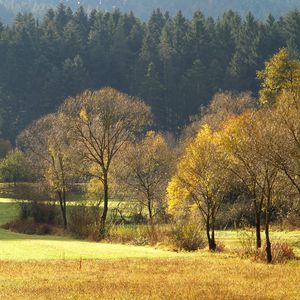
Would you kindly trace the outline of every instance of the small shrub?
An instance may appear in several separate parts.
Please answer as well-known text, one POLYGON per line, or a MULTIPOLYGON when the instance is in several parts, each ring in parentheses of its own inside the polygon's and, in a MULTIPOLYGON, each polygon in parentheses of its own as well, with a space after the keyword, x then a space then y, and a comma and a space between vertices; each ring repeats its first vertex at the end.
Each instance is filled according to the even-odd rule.
POLYGON ((21 202, 20 205, 20 211, 19 218, 20 220, 24 220, 30 218, 32 218, 35 223, 42 223, 54 225, 56 223, 57 219, 58 212, 57 211, 58 208, 53 204, 45 202, 32 201, 30 202, 21 202))
MULTIPOLYGON (((296 257, 293 250, 291 246, 290 246, 286 243, 277 242, 273 242, 271 245, 272 255, 272 262, 275 263, 283 263, 289 260, 292 260, 296 258, 296 257)), ((256 260, 265 261, 266 261, 266 253, 265 248, 266 250, 266 245, 262 245, 264 246, 256 252, 256 260)))
POLYGON ((27 218, 29 219, 21 220, 17 220, 10 223, 4 225, 3 228, 16 232, 31 235, 48 235, 53 234, 57 232, 54 227, 48 224, 40 224, 35 222, 32 218, 27 218))
POLYGON ((177 248, 178 250, 195 251, 197 250, 205 247, 205 242, 200 226, 195 224, 176 224, 171 227, 171 229, 169 235, 171 244, 177 248))
POLYGON ((126 243, 138 245, 146 245, 150 244, 149 240, 149 236, 148 229, 146 225, 113 225, 111 226, 110 226, 107 239, 111 242, 124 243, 126 243))
POLYGON ((244 258, 255 257, 257 254, 255 239, 255 233, 250 227, 249 229, 241 230, 237 232, 238 236, 238 239, 241 246, 238 250, 238 255, 244 258))
MULTIPOLYGON (((255 232, 252 230, 243 230, 238 232, 239 236, 239 240, 241 245, 241 248, 237 250, 237 254, 243 258, 250 258, 261 261, 266 261, 266 245, 263 245, 260 249, 256 249, 255 236, 255 232)), ((284 262, 288 260, 295 259, 295 255, 292 248, 286 243, 278 242, 274 242, 271 244, 272 258, 272 263, 280 263, 284 262)))
POLYGON ((52 229, 50 225, 48 224, 38 224, 38 226, 37 226, 35 234, 40 235, 47 235, 52 234, 52 229))
POLYGON ((286 243, 281 243, 277 242, 272 244, 273 258, 274 262, 283 262, 288 260, 292 260, 296 258, 295 254, 291 246, 286 243))
MULTIPOLYGON (((86 233, 84 237, 85 237, 89 240, 94 241, 99 241, 100 237, 100 223, 96 222, 90 224, 88 224, 86 228, 86 233)), ((106 231, 107 233, 107 229, 106 227, 106 231)), ((103 234, 106 235, 106 233, 103 234)))
POLYGON ((83 204, 80 204, 69 208, 69 216, 68 214, 69 223, 68 228, 71 233, 77 237, 82 238, 87 238, 93 240, 99 240, 100 224, 100 220, 101 208, 95 205, 95 206, 83 204))
POLYGON ((145 237, 139 236, 141 237, 136 237, 134 240, 134 245, 139 246, 144 246, 149 245, 149 240, 145 237))
POLYGON ((131 217, 131 222, 134 224, 146 224, 147 222, 147 218, 140 213, 134 213, 131 217))
POLYGON ((160 224, 157 224, 153 225, 148 225, 147 228, 147 235, 151 245, 154 245, 158 243, 168 244, 169 240, 169 227, 166 225, 160 224))
POLYGON ((56 217, 57 215, 57 207, 53 204, 51 204, 44 202, 31 201, 33 202, 20 202, 20 210, 18 219, 2 226, 3 228, 17 232, 31 235, 35 234, 39 235, 58 234, 60 229, 54 226, 58 224, 56 217))
POLYGON ((225 250, 225 244, 219 241, 217 243, 216 252, 224 252, 225 250))

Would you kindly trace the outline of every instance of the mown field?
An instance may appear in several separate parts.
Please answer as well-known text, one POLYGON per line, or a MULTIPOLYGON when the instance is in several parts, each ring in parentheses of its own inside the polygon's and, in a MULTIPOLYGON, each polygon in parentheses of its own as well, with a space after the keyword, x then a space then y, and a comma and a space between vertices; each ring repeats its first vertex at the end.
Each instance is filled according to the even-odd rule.
MULTIPOLYGON (((226 252, 213 254, 205 250, 194 253, 178 253, 150 247, 144 247, 125 245, 96 243, 76 240, 69 237, 39 236, 31 236, 10 232, 0 229, 0 299, 275 299, 300 299, 300 261, 296 260, 285 264, 275 265, 268 265, 237 257, 232 250, 239 246, 239 235, 233 231, 218 231, 217 236, 225 245, 226 252)), ((282 232, 272 232, 273 239, 287 242, 294 247, 296 253, 300 256, 300 231, 282 232)), ((10 201, 2 200, 0 204, 0 223, 2 224, 14 218, 17 213, 17 205, 10 201)))

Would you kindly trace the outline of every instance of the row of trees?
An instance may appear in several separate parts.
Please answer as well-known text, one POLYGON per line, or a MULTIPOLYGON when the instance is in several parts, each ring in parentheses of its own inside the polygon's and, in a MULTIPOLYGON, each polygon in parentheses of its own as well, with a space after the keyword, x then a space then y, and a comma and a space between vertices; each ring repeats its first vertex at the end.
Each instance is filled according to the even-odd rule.
MULTIPOLYGON (((230 192, 237 187, 253 202, 253 212, 256 222, 256 245, 258 249, 262 246, 261 239, 261 219, 264 214, 265 221, 264 228, 265 232, 267 261, 272 262, 271 245, 269 231, 270 219, 273 203, 280 200, 298 199, 300 195, 299 174, 299 161, 300 149, 299 145, 300 119, 299 103, 300 62, 295 60, 289 60, 287 50, 283 49, 267 63, 264 71, 258 73, 258 77, 263 80, 260 96, 260 105, 256 108, 249 108, 240 114, 236 114, 234 109, 230 109, 224 97, 222 103, 215 100, 215 104, 219 104, 217 115, 201 121, 196 136, 189 141, 183 155, 179 161, 176 175, 171 180, 168 187, 170 210, 178 213, 182 207, 189 210, 198 209, 205 222, 209 246, 212 250, 216 250, 215 233, 215 225, 220 207, 230 192)), ((234 103, 233 108, 246 103, 242 97, 239 102, 234 103)))
POLYGON ((123 92, 143 98, 147 104, 151 106, 158 129, 174 131, 188 122, 189 116, 195 113, 201 105, 206 105, 215 93, 221 90, 251 91, 256 94, 260 85, 256 78, 256 70, 263 68, 263 62, 281 47, 287 46, 294 57, 299 57, 300 44, 299 35, 300 14, 296 10, 277 20, 271 16, 265 21, 258 21, 250 14, 243 18, 239 14, 229 11, 222 17, 215 20, 197 11, 190 20, 180 12, 172 18, 168 13, 163 14, 160 10, 155 10, 146 24, 132 14, 123 14, 116 10, 111 13, 93 10, 88 16, 82 7, 75 12, 61 4, 54 10, 50 9, 42 20, 38 21, 30 14, 19 14, 10 26, 0 25, 0 93, 1 107, 0 116, 2 136, 13 141, 16 135, 34 120, 45 114, 55 111, 66 97, 76 95, 87 89, 111 86, 123 92))
POLYGON ((101 192, 100 196, 103 201, 103 210, 101 218, 99 237, 103 237, 105 233, 105 226, 107 217, 109 200, 109 189, 113 164, 123 147, 130 147, 129 143, 134 141, 150 122, 151 118, 150 108, 137 98, 131 97, 111 88, 105 88, 98 91, 87 91, 74 98, 68 98, 56 113, 47 115, 35 122, 18 137, 18 145, 27 155, 37 173, 37 179, 42 180, 50 191, 58 196, 62 213, 65 229, 67 225, 67 215, 66 211, 67 193, 74 183, 93 181, 101 192))
POLYGON ((196 213, 204 221, 210 250, 216 250, 215 229, 222 206, 228 199, 243 197, 252 204, 256 228, 256 249, 262 248, 261 224, 264 219, 267 260, 272 262, 272 256, 269 230, 273 205, 279 201, 290 202, 300 198, 300 175, 299 171, 300 143, 299 137, 300 127, 300 60, 290 60, 287 49, 282 49, 267 62, 263 71, 257 73, 262 82, 259 104, 248 92, 238 94, 229 92, 216 94, 211 103, 203 110, 202 115, 187 128, 180 143, 176 147, 173 138, 153 131, 147 132, 152 119, 149 107, 137 97, 131 97, 112 88, 106 88, 95 91, 87 91, 75 97, 70 97, 61 105, 56 113, 47 115, 36 121, 19 135, 17 142, 19 148, 23 151, 30 166, 35 180, 42 182, 59 200, 65 228, 67 225, 67 195, 74 184, 82 184, 97 192, 99 198, 103 203, 99 227, 99 238, 105 237, 109 203, 113 195, 113 186, 117 187, 118 195, 141 203, 147 210, 150 224, 154 225, 159 214, 168 212, 176 219, 182 219, 196 213))
POLYGON ((118 0, 80 0, 50 0, 46 1, 38 0, 16 0, 12 1, 8 0, 0 0, 0 5, 3 5, 4 10, 2 14, 6 21, 10 21, 13 15, 19 12, 28 11, 32 12, 36 16, 42 16, 48 8, 57 6, 61 2, 69 5, 74 9, 75 9, 82 5, 89 11, 95 8, 110 11, 117 8, 124 12, 134 12, 143 19, 148 19, 153 9, 158 8, 162 9, 164 11, 169 10, 171 14, 176 14, 177 11, 182 10, 184 15, 191 16, 195 10, 201 10, 208 15, 214 17, 219 17, 226 11, 231 9, 238 12, 243 15, 247 14, 249 12, 256 13, 258 18, 262 19, 267 18, 270 13, 278 17, 292 9, 300 8, 299 2, 296 0, 283 0, 279 1, 275 0, 266 0, 262 1, 256 0, 249 1, 245 0, 241 1, 237 0, 211 0, 208 2, 205 0, 190 0, 186 1, 180 0, 173 1, 170 5, 170 2, 166 0, 132 0, 128 1, 118 0))

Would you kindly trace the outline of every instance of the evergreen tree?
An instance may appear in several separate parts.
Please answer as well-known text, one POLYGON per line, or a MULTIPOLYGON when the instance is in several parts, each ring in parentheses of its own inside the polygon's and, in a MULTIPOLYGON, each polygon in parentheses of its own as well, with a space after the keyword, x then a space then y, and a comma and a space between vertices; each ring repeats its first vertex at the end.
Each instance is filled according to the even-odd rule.
POLYGON ((256 70, 262 69, 264 61, 269 59, 280 48, 286 46, 292 58, 299 57, 300 43, 299 35, 300 27, 300 15, 298 11, 293 11, 283 18, 277 19, 271 15, 264 21, 259 21, 250 13, 244 18, 230 10, 217 20, 207 16, 197 10, 190 20, 180 11, 176 15, 156 9, 147 22, 143 22, 132 13, 123 13, 119 10, 108 12, 94 10, 89 13, 83 7, 72 6, 74 10, 60 3, 56 9, 50 9, 42 20, 37 21, 30 13, 18 14, 13 23, 7 26, 0 23, 0 92, 1 110, 3 118, 2 136, 13 140, 20 131, 34 120, 45 114, 53 112, 66 96, 73 95, 87 88, 96 89, 110 85, 132 95, 143 97, 152 107, 155 115, 157 129, 175 131, 187 122, 190 116, 196 113, 199 107, 207 103, 214 93, 220 90, 249 90, 256 95, 259 87, 256 77, 256 70))
POLYGON ((294 58, 300 58, 300 38, 299 34, 300 26, 300 11, 296 10, 291 12, 284 18, 284 27, 283 29, 286 36, 286 42, 288 47, 291 54, 294 58))
POLYGON ((246 17, 242 24, 237 38, 236 45, 236 50, 231 62, 230 66, 230 70, 232 78, 232 84, 231 88, 242 91, 245 90, 257 90, 257 83, 255 79, 256 70, 259 68, 258 62, 259 58, 258 49, 260 41, 260 36, 259 25, 252 14, 250 12, 246 17))

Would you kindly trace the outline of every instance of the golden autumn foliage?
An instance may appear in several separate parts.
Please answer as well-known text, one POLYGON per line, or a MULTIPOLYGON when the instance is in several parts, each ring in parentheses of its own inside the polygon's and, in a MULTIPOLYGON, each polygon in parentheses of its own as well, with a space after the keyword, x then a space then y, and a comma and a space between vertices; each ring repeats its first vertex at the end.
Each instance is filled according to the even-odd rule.
POLYGON ((251 203, 248 207, 253 208, 250 222, 255 219, 256 235, 256 248, 262 248, 261 227, 265 229, 267 256, 268 263, 272 261, 270 236, 269 231, 271 219, 272 207, 279 200, 300 196, 300 134, 300 61, 290 60, 286 49, 281 49, 266 65, 265 70, 258 72, 258 77, 263 81, 260 97, 261 107, 257 107, 257 101, 248 93, 237 94, 229 92, 216 94, 209 106, 201 112, 205 114, 191 126, 186 138, 177 149, 178 159, 175 171, 173 166, 175 153, 168 143, 165 135, 151 131, 145 133, 151 119, 150 108, 139 99, 110 88, 106 88, 96 91, 87 91, 75 97, 67 99, 57 114, 49 115, 39 120, 26 130, 20 137, 33 162, 37 163, 36 169, 41 173, 50 190, 60 195, 62 209, 66 209, 65 195, 69 188, 73 175, 70 170, 80 164, 87 191, 97 196, 103 203, 99 232, 99 239, 104 238, 109 201, 112 197, 112 191, 118 190, 119 196, 140 205, 140 213, 147 211, 151 226, 159 214, 167 218, 157 218, 157 222, 168 220, 165 208, 175 219, 180 217, 180 211, 188 212, 199 218, 194 232, 197 232, 201 219, 205 227, 209 248, 214 251, 217 247, 215 233, 219 215, 223 203, 230 204, 241 196, 251 203))
POLYGON ((260 102, 263 104, 274 103, 277 97, 285 90, 295 95, 299 95, 300 89, 300 60, 293 60, 289 59, 289 54, 287 48, 282 48, 279 52, 274 55, 270 60, 265 63, 265 69, 257 72, 258 79, 262 80, 261 88, 260 93, 260 102))
POLYGON ((188 146, 183 156, 178 163, 177 172, 168 185, 168 195, 169 209, 171 212, 187 205, 191 207, 197 207, 205 222, 206 226, 206 230, 209 246, 211 250, 216 250, 216 245, 214 235, 215 223, 221 204, 230 185, 229 171, 227 167, 227 161, 219 147, 220 139, 218 132, 213 132, 208 125, 204 125, 199 132, 195 139, 188 146))

